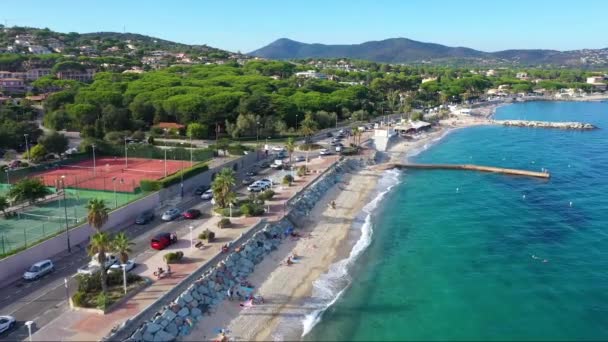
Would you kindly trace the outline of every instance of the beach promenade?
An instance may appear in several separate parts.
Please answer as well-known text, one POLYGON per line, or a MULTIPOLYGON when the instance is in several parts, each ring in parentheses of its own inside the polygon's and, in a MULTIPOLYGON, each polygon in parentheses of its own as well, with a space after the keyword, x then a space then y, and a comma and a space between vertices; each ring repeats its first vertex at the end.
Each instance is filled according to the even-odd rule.
POLYGON ((113 328, 121 324, 155 302, 159 297, 172 288, 195 270, 201 267, 220 252, 222 245, 236 239, 254 226, 262 219, 272 222, 280 220, 285 213, 285 203, 309 183, 314 181, 322 172, 336 162, 337 156, 311 159, 308 164, 310 171, 309 175, 301 178, 299 176, 291 187, 279 185, 274 188, 276 195, 269 202, 270 212, 260 217, 243 217, 230 219, 233 223, 230 228, 218 229, 217 224, 220 218, 216 216, 198 221, 193 221, 193 235, 195 239, 205 229, 216 231, 216 241, 207 245, 203 250, 191 247, 190 236, 189 232, 179 237, 178 243, 168 248, 163 252, 148 250, 134 257, 139 266, 132 271, 151 280, 149 285, 105 315, 84 310, 70 310, 58 316, 51 322, 35 332, 31 339, 35 341, 63 340, 82 341, 98 341, 110 333, 113 328), (153 276, 154 268, 148 265, 164 266, 164 262, 162 258, 165 252, 177 250, 184 252, 184 261, 178 264, 172 265, 172 276, 158 280, 153 276))

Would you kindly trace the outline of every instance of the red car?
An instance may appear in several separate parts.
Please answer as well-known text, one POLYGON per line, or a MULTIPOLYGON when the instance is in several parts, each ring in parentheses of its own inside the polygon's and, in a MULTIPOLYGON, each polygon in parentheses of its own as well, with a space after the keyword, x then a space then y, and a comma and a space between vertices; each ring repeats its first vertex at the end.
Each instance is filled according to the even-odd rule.
POLYGON ((200 210, 194 209, 188 209, 182 213, 183 218, 188 219, 194 219, 198 218, 201 214, 200 210))
POLYGON ((169 246, 170 245, 177 242, 177 237, 175 234, 169 233, 160 233, 153 238, 152 239, 150 244, 151 248, 158 250, 162 250, 169 246))

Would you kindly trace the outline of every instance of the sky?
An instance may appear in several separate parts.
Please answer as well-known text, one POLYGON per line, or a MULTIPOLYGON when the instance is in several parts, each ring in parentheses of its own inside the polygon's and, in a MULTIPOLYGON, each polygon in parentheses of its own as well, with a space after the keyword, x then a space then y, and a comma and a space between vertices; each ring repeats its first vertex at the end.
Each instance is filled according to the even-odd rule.
POLYGON ((442 0, 309 0, 305 1, 283 0, 96 0, 0 0, 0 22, 9 26, 47 27, 58 32, 89 32, 110 31, 138 33, 187 44, 203 44, 232 51, 249 52, 266 45, 279 38, 288 38, 307 43, 352 44, 398 37, 453 46, 462 46, 490 52, 508 49, 526 49, 535 48, 564 50, 608 47, 608 27, 604 16, 608 11, 608 0, 592 0, 573 2, 569 0, 442 0))

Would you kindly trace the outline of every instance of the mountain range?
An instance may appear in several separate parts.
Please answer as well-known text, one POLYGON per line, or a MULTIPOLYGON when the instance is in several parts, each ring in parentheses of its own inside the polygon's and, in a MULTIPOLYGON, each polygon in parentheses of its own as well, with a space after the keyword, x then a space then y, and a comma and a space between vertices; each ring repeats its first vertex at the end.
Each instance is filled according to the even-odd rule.
POLYGON ((501 65, 511 65, 534 66, 542 65, 588 67, 604 67, 608 65, 608 48, 564 51, 535 49, 526 50, 522 49, 493 52, 486 52, 464 47, 451 47, 440 44, 421 42, 405 38, 394 38, 378 41, 370 41, 359 44, 343 45, 309 44, 296 41, 285 38, 281 38, 268 45, 249 53, 249 55, 272 59, 340 58, 358 59, 386 63, 447 63, 501 65))

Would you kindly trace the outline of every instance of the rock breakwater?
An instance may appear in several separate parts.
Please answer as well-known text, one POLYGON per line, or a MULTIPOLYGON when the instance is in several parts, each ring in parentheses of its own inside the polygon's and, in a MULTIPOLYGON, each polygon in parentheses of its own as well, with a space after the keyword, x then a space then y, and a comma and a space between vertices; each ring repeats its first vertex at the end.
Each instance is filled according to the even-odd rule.
POLYGON ((575 122, 556 122, 540 121, 518 120, 495 120, 491 123, 507 126, 521 127, 542 128, 569 129, 576 130, 590 130, 597 129, 597 127, 589 123, 575 122))

